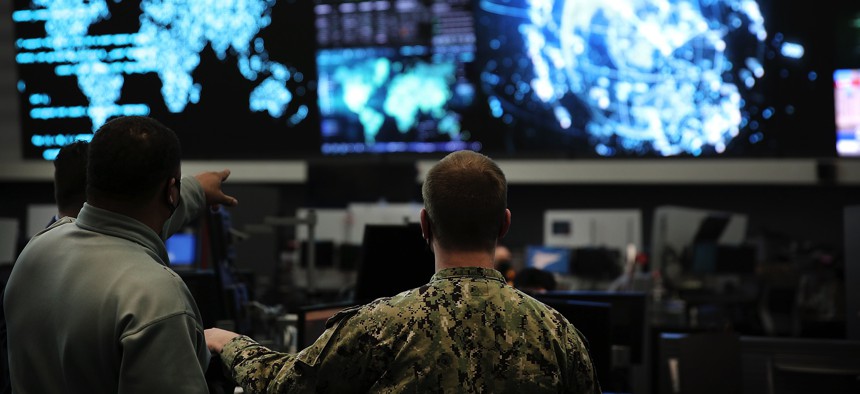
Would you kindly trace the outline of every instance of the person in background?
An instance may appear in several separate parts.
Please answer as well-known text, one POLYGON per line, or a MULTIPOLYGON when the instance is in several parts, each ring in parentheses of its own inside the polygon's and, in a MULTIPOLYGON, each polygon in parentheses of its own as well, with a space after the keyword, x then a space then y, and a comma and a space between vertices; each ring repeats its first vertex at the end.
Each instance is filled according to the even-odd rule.
POLYGON ((537 294, 555 290, 558 285, 554 276, 551 272, 544 271, 533 267, 526 267, 519 271, 516 275, 513 282, 513 286, 520 290, 529 294, 537 294))
MULTIPOLYGON (((50 226, 62 217, 76 217, 86 200, 86 175, 87 151, 88 145, 86 141, 77 141, 61 148, 53 163, 54 167, 54 193, 58 214, 52 217, 47 225, 50 226)), ((0 394, 7 394, 11 392, 11 386, 8 361, 8 350, 6 334, 6 322, 3 307, 3 296, 8 278, 4 276, 0 293, 0 394)), ((26 245, 27 241, 23 236, 20 242, 19 251, 26 245)))
POLYGON ((88 142, 84 141, 77 141, 61 148, 54 161, 54 195, 59 214, 50 220, 49 226, 61 218, 66 217, 76 218, 86 200, 86 181, 88 142))
POLYGON ((77 218, 65 217, 32 238, 14 264, 5 292, 4 306, 7 318, 10 371, 13 393, 207 393, 207 384, 204 375, 210 356, 206 347, 201 318, 191 293, 180 277, 168 267, 169 263, 163 240, 212 205, 236 205, 238 200, 223 193, 220 185, 229 177, 229 170, 202 173, 194 177, 182 177, 180 171, 180 144, 173 131, 152 118, 132 116, 113 119, 102 126, 89 144, 87 175, 87 200, 77 218))
POLYGON ((327 322, 325 331, 315 343, 297 354, 276 353, 245 336, 217 328, 205 330, 209 350, 218 353, 236 381, 247 393, 279 393, 306 392, 329 393, 403 392, 514 393, 600 393, 595 371, 582 335, 558 312, 506 284, 505 279, 494 267, 494 255, 498 242, 508 231, 512 216, 507 208, 507 184, 503 173, 489 157, 470 151, 461 151, 447 155, 428 172, 422 190, 424 205, 420 217, 422 231, 435 256, 436 271, 427 285, 339 312, 327 322))

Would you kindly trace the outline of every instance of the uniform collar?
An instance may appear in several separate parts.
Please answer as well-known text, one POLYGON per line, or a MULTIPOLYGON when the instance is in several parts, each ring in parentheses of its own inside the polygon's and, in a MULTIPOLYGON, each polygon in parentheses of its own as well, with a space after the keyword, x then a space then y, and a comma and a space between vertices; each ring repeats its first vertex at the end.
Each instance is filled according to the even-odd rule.
POLYGON ((506 283, 503 275, 498 271, 494 269, 475 267, 457 267, 455 268, 449 268, 443 269, 435 273, 431 279, 431 282, 441 280, 451 279, 460 277, 481 278, 500 281, 498 282, 506 283))
POLYGON ((152 229, 141 222, 128 216, 93 206, 85 203, 79 214, 75 223, 81 228, 92 231, 129 240, 141 245, 148 250, 152 256, 156 257, 160 264, 165 265, 169 261, 164 243, 159 236, 152 229))

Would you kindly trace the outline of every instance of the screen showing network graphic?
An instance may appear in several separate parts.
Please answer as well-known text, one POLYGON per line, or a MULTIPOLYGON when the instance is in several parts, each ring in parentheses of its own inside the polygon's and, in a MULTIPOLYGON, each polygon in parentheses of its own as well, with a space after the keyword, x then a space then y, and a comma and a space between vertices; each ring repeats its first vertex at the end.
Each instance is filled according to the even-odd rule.
POLYGON ((833 10, 830 5, 780 1, 728 0, 613 1, 591 0, 478 0, 476 5, 477 65, 480 70, 480 89, 486 98, 493 122, 486 125, 509 133, 508 152, 558 152, 568 157, 757 156, 833 156, 831 63, 835 31, 830 27, 813 27, 812 20, 833 20, 833 10))
POLYGON ((316 72, 313 60, 311 5, 301 0, 212 1, 194 0, 94 0, 84 1, 14 0, 15 55, 19 73, 17 88, 20 95, 24 158, 53 158, 60 147, 77 139, 87 139, 110 118, 123 115, 146 115, 156 118, 175 131, 183 144, 183 158, 198 159, 286 158, 319 153, 319 137, 316 104, 316 72))
POLYGON ((851 157, 860 156, 860 69, 839 69, 834 72, 835 108, 837 140, 837 151, 840 156, 851 157))
POLYGON ((476 86, 470 74, 475 52, 475 36, 471 0, 416 0, 360 1, 314 0, 318 51, 316 55, 319 83, 319 108, 321 116, 322 154, 337 155, 372 153, 411 153, 446 152, 464 149, 481 150, 483 138, 479 135, 477 113, 476 86))
POLYGON ((430 155, 464 149, 480 151, 497 158, 692 157, 823 157, 836 155, 833 70, 859 68, 857 23, 860 2, 821 2, 812 6, 804 2, 769 0, 65 0, 12 0, 24 159, 52 159, 64 144, 88 138, 106 121, 119 115, 147 115, 157 118, 179 134, 185 159, 293 159, 370 154, 430 155))

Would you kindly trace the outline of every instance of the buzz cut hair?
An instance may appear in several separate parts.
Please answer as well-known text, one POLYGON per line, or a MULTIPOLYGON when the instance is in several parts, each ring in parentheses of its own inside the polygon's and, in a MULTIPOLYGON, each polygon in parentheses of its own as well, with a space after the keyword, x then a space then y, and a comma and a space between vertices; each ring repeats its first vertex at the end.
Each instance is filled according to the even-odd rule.
POLYGON ((504 174, 495 162, 485 155, 472 151, 464 150, 449 154, 432 167, 426 175, 422 188, 422 194, 425 209, 429 218, 432 235, 440 246, 448 250, 461 251, 493 251, 504 223, 507 206, 507 182, 504 174))

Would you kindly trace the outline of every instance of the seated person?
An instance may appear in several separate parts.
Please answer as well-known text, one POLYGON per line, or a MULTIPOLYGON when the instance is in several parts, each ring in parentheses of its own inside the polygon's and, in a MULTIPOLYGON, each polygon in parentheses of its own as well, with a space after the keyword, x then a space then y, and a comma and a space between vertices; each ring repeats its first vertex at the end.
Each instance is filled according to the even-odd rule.
POLYGON ((422 233, 435 256, 436 272, 426 285, 340 312, 327 322, 325 331, 315 343, 297 354, 275 352, 244 336, 217 328, 205 330, 208 348, 220 355, 238 384, 251 393, 315 392, 320 393, 417 392, 500 393, 600 393, 595 371, 582 334, 562 315, 526 294, 507 285, 503 276, 494 267, 494 254, 498 240, 506 234, 511 222, 505 177, 497 165, 485 156, 471 151, 459 151, 446 156, 428 172, 422 191, 425 207, 420 213, 422 233))
POLYGON ((518 272, 514 279, 514 287, 524 292, 531 294, 543 293, 543 292, 556 290, 557 284, 554 275, 550 272, 545 271, 532 267, 526 267, 518 272))

